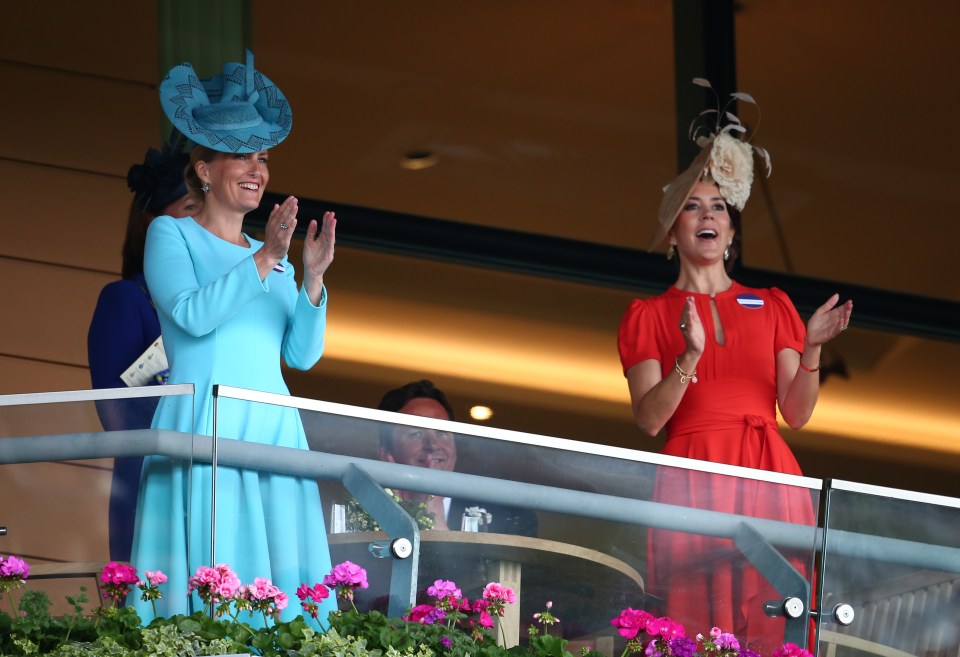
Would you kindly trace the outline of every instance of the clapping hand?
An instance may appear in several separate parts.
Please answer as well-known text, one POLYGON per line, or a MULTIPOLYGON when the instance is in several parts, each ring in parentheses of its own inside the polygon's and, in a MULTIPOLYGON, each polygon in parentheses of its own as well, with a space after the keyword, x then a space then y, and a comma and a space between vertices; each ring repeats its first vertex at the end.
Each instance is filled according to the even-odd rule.
POLYGON ((310 221, 304 243, 303 260, 307 276, 321 279, 333 260, 334 256, 336 222, 335 213, 327 210, 322 217, 322 227, 315 219, 310 221))
POLYGON ((825 303, 815 310, 808 322, 806 342, 811 346, 815 347, 820 346, 832 339, 848 327, 853 307, 852 300, 848 300, 844 303, 838 305, 839 299, 839 294, 833 294, 825 303))
POLYGON ((702 354, 705 346, 705 331, 697 310, 695 301, 693 297, 687 297, 684 303, 679 324, 680 329, 686 343, 688 352, 697 357, 702 354))
POLYGON ((264 246, 266 253, 276 262, 281 261, 287 254, 292 237, 297 223, 298 201, 294 196, 290 196, 281 204, 275 204, 266 224, 264 246))

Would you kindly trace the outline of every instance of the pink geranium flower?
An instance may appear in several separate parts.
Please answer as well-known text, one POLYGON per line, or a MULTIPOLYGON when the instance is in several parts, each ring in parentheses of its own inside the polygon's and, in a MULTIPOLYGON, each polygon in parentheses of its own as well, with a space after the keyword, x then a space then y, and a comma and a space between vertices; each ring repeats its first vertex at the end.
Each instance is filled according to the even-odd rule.
POLYGON ((241 585, 239 578, 226 564, 218 564, 212 568, 205 566, 198 567, 194 575, 188 579, 188 592, 196 591, 202 600, 208 604, 214 604, 236 597, 241 585))
POLYGON ((813 657, 812 653, 804 649, 793 643, 784 643, 781 647, 774 650, 772 657, 813 657))
POLYGON ((154 616, 157 616, 156 601, 163 597, 159 588, 160 585, 167 582, 167 577, 162 571, 145 571, 146 581, 138 581, 137 585, 142 591, 140 598, 145 601, 150 601, 153 608, 154 616))
POLYGON ((252 584, 242 586, 238 589, 236 602, 238 609, 246 609, 252 612, 258 611, 267 616, 276 617, 288 604, 288 596, 269 580, 258 576, 252 584))
POLYGON ((401 617, 408 622, 415 622, 427 625, 438 623, 446 617, 446 613, 444 610, 428 604, 421 604, 413 607, 408 615, 401 617))
POLYGON ((28 578, 30 569, 27 562, 13 555, 6 557, 0 557, 0 577, 11 581, 15 580, 19 582, 28 578))
POLYGON ((503 604, 510 604, 515 603, 516 599, 514 590, 499 583, 491 582, 485 586, 483 593, 484 598, 494 603, 499 602, 503 604))
POLYGON ((136 569, 128 564, 120 564, 112 560, 103 569, 101 573, 101 581, 104 585, 103 598, 112 599, 115 604, 120 605, 129 593, 133 585, 137 585, 139 581, 136 569))
POLYGON ((633 609, 629 607, 621 611, 621 615, 609 622, 617 628, 620 635, 628 639, 634 639, 639 633, 646 633, 649 623, 655 620, 654 616, 645 611, 633 609))
POLYGON ((329 589, 322 584, 317 583, 310 587, 303 583, 297 590, 296 595, 301 601, 301 606, 313 619, 318 619, 319 613, 319 603, 330 596, 329 589))
POLYGON ((331 573, 325 576, 323 580, 323 584, 336 589, 338 597, 348 600, 352 602, 354 597, 355 590, 359 588, 363 589, 368 588, 367 574, 365 569, 349 561, 346 561, 333 567, 331 573))
POLYGON ((427 593, 439 599, 451 598, 462 599, 462 593, 455 583, 451 581, 438 579, 427 589, 427 593))
POLYGON ((298 588, 296 593, 299 599, 304 600, 308 598, 314 602, 320 602, 329 597, 329 589, 322 584, 316 583, 313 587, 309 587, 305 584, 303 584, 298 588))
POLYGON ((158 586, 164 583, 168 580, 167 576, 161 571, 145 571, 145 575, 147 578, 147 580, 151 586, 158 586))

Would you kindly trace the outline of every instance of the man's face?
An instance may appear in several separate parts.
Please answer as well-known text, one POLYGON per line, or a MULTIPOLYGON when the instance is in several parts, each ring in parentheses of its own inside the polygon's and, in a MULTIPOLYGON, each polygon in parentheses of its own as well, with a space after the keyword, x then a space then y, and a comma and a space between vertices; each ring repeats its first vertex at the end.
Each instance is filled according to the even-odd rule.
MULTIPOLYGON (((451 471, 455 469, 457 454, 454 435, 448 432, 422 428, 397 426, 394 430, 391 449, 381 448, 379 457, 383 460, 408 465, 451 471)), ((416 398, 406 403, 398 412, 402 413, 444 420, 450 419, 446 409, 436 400, 428 398, 416 398)))

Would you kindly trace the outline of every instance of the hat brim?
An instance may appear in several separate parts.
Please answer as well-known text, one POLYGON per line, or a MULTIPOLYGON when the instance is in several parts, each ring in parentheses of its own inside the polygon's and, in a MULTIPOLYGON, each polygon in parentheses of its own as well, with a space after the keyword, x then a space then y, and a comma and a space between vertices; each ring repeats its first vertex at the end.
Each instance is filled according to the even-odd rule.
POLYGON ((194 110, 199 107, 221 102, 247 101, 247 97, 224 97, 225 89, 245 89, 246 66, 238 63, 226 64, 221 75, 205 79, 198 78, 191 64, 185 62, 172 68, 161 82, 159 91, 162 108, 175 127, 193 142, 221 152, 240 153, 258 152, 274 147, 287 137, 292 127, 292 113, 289 103, 278 87, 258 71, 254 71, 254 88, 258 96, 252 105, 261 118, 261 122, 253 127, 233 128, 220 130, 200 125, 194 116, 194 110))
POLYGON ((647 251, 654 251, 666 237, 673 226, 679 213, 706 169, 711 150, 704 147, 688 168, 669 184, 662 197, 658 213, 658 224, 647 251))

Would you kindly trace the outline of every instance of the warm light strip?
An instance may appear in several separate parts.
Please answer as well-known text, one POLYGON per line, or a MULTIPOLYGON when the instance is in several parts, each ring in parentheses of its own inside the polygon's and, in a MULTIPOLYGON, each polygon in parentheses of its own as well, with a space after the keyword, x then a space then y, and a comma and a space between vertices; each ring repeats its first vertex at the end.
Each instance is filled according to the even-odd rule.
POLYGON ((960 454, 960 417, 941 411, 936 413, 891 405, 876 404, 866 405, 847 400, 831 400, 828 393, 823 393, 813 416, 807 426, 809 430, 872 442, 890 443, 943 452, 960 454))
POLYGON ((596 359, 591 356, 578 358, 575 350, 563 353, 541 351, 537 354, 530 349, 505 341, 495 344, 473 341, 467 337, 433 331, 414 331, 396 326, 391 327, 388 335, 381 326, 372 326, 367 322, 354 322, 341 316, 339 321, 328 324, 326 356, 349 361, 394 368, 445 372, 452 376, 473 378, 488 383, 523 387, 525 382, 538 389, 561 394, 589 397, 606 401, 629 403, 625 380, 620 372, 615 351, 611 351, 609 367, 598 366, 596 359))
MULTIPOLYGON (((522 387, 526 381, 539 390, 608 402, 630 404, 627 388, 614 353, 609 361, 598 360, 595 354, 573 349, 565 351, 538 351, 506 340, 497 343, 474 341, 470 337, 433 331, 414 331, 410 327, 392 326, 387 336, 382 327, 359 321, 353 322, 341 315, 339 320, 328 325, 326 357, 384 367, 441 372, 456 377, 468 377, 491 384, 522 387)), ((808 430, 871 442, 895 444, 960 454, 960 414, 936 413, 892 405, 864 405, 848 399, 832 398, 828 387, 822 391, 816 411, 807 426, 808 430)))

